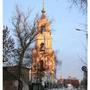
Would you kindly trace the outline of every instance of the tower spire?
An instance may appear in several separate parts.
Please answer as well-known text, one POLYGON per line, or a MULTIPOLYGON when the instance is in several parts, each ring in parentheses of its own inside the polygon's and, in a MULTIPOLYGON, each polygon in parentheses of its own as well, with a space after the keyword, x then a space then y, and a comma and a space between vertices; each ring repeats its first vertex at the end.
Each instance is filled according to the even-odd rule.
POLYGON ((45 13, 45 0, 43 0, 42 12, 43 13, 45 13))

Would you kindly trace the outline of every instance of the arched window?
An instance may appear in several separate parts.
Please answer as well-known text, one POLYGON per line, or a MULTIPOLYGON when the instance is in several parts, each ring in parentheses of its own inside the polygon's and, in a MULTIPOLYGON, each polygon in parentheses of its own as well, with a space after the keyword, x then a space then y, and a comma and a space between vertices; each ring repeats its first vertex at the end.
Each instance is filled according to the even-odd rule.
POLYGON ((45 51, 45 46, 43 42, 40 44, 40 51, 45 51))
POLYGON ((45 26, 41 26, 41 32, 42 34, 45 30, 45 26))

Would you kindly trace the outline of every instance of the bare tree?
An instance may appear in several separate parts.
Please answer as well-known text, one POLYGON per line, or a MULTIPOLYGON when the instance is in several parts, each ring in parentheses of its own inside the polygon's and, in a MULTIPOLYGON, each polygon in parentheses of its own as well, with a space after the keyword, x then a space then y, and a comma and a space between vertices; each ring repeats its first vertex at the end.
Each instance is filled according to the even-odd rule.
POLYGON ((3 62, 6 66, 8 64, 9 65, 13 64, 15 57, 15 46, 14 48, 15 43, 13 38, 11 37, 10 32, 7 26, 5 27, 4 25, 3 30, 3 62))
POLYGON ((88 13, 87 12, 87 0, 67 0, 71 3, 71 7, 74 6, 78 7, 83 13, 84 14, 88 13))
POLYGON ((21 10, 20 11, 20 7, 19 9, 17 5, 16 7, 16 13, 14 17, 12 19, 12 23, 14 27, 14 31, 16 34, 17 41, 18 47, 18 55, 19 59, 18 68, 18 82, 19 80, 18 90, 22 90, 21 74, 21 69, 23 62, 24 55, 26 51, 32 43, 33 42, 36 35, 37 25, 36 26, 37 16, 35 18, 33 22, 31 22, 33 23, 29 22, 29 18, 31 14, 31 10, 30 12, 29 10, 27 14, 21 10))
MULTIPOLYGON (((88 1, 86 0, 66 0, 69 2, 70 6, 71 7, 69 8, 76 7, 81 11, 82 11, 83 14, 87 14, 87 7, 88 3, 87 5, 88 1)), ((60 0, 55 0, 58 1, 60 0)))

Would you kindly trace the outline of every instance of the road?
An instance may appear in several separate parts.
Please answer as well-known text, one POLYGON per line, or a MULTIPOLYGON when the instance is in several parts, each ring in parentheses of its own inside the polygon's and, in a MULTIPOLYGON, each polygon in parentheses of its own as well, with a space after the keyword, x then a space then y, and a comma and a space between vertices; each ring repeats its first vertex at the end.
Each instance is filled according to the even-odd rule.
POLYGON ((47 89, 50 90, 86 90, 84 89, 72 89, 64 88, 60 88, 58 89, 47 89))

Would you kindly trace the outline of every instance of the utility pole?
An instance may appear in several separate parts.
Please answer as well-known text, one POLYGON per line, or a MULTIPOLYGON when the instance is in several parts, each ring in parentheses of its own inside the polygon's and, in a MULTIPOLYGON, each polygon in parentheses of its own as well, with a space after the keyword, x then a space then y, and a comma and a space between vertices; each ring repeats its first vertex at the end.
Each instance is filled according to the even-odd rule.
MULTIPOLYGON (((83 65, 81 68, 84 73, 83 82, 83 87, 87 90, 87 74, 88 70, 86 65, 83 65)), ((86 30, 81 29, 77 28, 78 29, 74 29, 76 30, 80 32, 80 31, 85 33, 86 39, 86 43, 88 43, 88 31, 86 30)))

